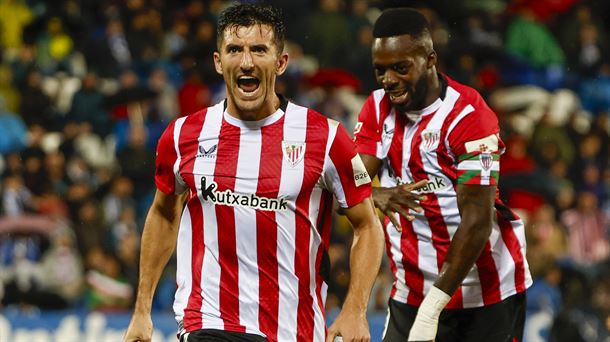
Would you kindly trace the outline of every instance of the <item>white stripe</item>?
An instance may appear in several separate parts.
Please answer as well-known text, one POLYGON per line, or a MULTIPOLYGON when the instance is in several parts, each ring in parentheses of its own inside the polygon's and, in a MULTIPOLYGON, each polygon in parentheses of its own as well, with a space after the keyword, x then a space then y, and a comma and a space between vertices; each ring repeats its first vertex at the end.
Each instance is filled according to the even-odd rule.
POLYGON ((457 117, 453 120, 448 128, 447 133, 445 137, 445 146, 447 150, 449 155, 455 160, 457 156, 454 155, 450 146, 448 138, 455 127, 459 122, 474 111, 474 107, 473 106, 469 104, 463 109, 457 117))
POLYGON ((184 310, 187 306, 192 287, 192 272, 191 268, 192 262, 192 230, 190 213, 186 205, 182 214, 177 240, 176 253, 177 260, 176 277, 177 288, 174 299, 173 308, 175 315, 176 322, 181 322, 184 317, 184 310))
POLYGON ((418 267, 423 275, 423 294, 425 295, 431 287, 438 276, 440 270, 437 261, 437 253, 432 243, 432 232, 430 228, 430 225, 424 214, 417 214, 416 218, 412 223, 414 231, 417 237, 418 259, 418 267))
MULTIPOLYGON (((457 169, 460 170, 479 170, 483 172, 485 171, 482 166, 480 161, 476 160, 464 160, 457 165, 457 169)), ((491 166, 489 170, 486 171, 499 171, 500 169, 500 165, 499 161, 493 161, 491 166)))
MULTIPOLYGON (((375 103, 375 122, 378 126, 379 125, 379 121, 381 118, 381 112, 380 105, 384 95, 385 95, 385 91, 382 89, 378 89, 373 92, 373 99, 375 103)), ((377 144, 377 150, 375 154, 377 158, 381 159, 385 158, 385 155, 387 155, 387 149, 384 155, 383 151, 382 153, 383 149, 382 145, 383 141, 378 141, 377 144)), ((392 112, 394 112, 393 109, 392 112)))
POLYGON ((183 117, 176 120, 175 122, 173 134, 174 146, 177 158, 173 166, 173 172, 175 176, 175 189, 174 193, 177 194, 181 193, 185 191, 187 187, 180 173, 180 165, 182 156, 181 156, 179 148, 180 135, 181 129, 186 117, 183 117))
MULTIPOLYGON (((323 248, 321 245, 322 239, 316 226, 319 213, 320 201, 323 190, 319 187, 315 187, 312 192, 309 204, 309 216, 311 233, 309 254, 310 278, 310 293, 313 299, 313 306, 314 320, 313 325, 314 341, 324 341, 325 336, 324 335, 325 327, 324 314, 321 310, 316 292, 316 282, 318 273, 316 270, 316 261, 318 248, 323 248)), ((322 307, 325 305, 322 302, 322 307)))
MULTIPOLYGON (((236 252, 238 264, 239 294, 239 312, 240 324, 246 327, 246 333, 261 335, 258 321, 259 311, 259 285, 256 218, 256 212, 254 208, 242 206, 234 206, 236 245, 236 252)), ((262 143, 261 129, 255 129, 241 128, 239 151, 237 158, 236 178, 234 192, 244 194, 256 194, 262 143)))
POLYGON ((378 89, 374 91, 373 90, 373 94, 375 106, 376 122, 379 122, 380 118, 380 104, 386 92, 382 89, 378 89))
POLYGON ((526 247, 525 228, 524 224, 522 220, 516 220, 510 222, 513 227, 513 232, 517 238, 521 247, 520 251, 523 261, 523 265, 525 272, 525 287, 528 288, 533 283, 529 267, 529 265, 526 256, 526 247))
MULTIPOLYGON (((194 169, 195 184, 197 192, 202 208, 204 224, 204 237, 205 251, 202 265, 201 280, 201 285, 203 300, 203 316, 202 321, 203 327, 208 328, 224 327, 224 323, 220 318, 220 301, 219 297, 220 289, 220 276, 221 272, 219 263, 218 230, 215 206, 211 201, 203 201, 201 194, 201 183, 197 178, 205 175, 207 180, 207 184, 211 184, 214 180, 215 159, 210 160, 203 158, 196 158, 194 169)), ((208 110, 199 138, 199 144, 205 143, 206 147, 217 143, 222 121, 223 104, 221 102, 208 110)))
POLYGON ((385 339, 386 334, 389 326, 390 314, 390 308, 388 307, 386 316, 385 320, 384 327, 382 334, 382 340, 385 339))
POLYGON ((338 127, 334 120, 329 120, 329 135, 327 140, 323 178, 319 180, 323 183, 325 188, 330 191, 333 192, 338 202, 341 207, 347 207, 347 202, 339 174, 335 166, 330 157, 330 150, 334 141, 338 127))
MULTIPOLYGON (((304 170, 304 161, 292 167, 290 162, 283 156, 280 186, 278 197, 285 197, 288 202, 289 210, 276 212, 276 221, 278 225, 277 249, 278 267, 279 299, 278 318, 281 322, 278 326, 278 341, 296 341, 297 336, 297 315, 299 295, 298 290, 298 279, 295 274, 295 224, 296 197, 300 190, 302 185, 304 170)), ((307 115, 307 109, 288 103, 284 124, 284 140, 295 142, 304 142, 306 137, 307 115)))
POLYGON ((502 238, 500 228, 495 221, 492 227, 492 232, 490 236, 491 255, 498 273, 500 290, 500 294, 511 292, 511 289, 515 289, 515 273, 514 262, 510 253, 510 252, 502 238))
POLYGON ((385 227, 385 231, 390 241, 390 255, 396 266, 397 271, 395 275, 395 283, 396 291, 394 297, 397 301, 406 303, 407 298, 409 291, 405 283, 405 271, 402 259, 403 257, 401 246, 401 237, 402 233, 397 231, 393 224, 391 222, 385 227))
POLYGON ((479 307, 484 304, 482 291, 481 284, 476 263, 469 272, 462 283, 462 296, 463 300, 462 303, 464 308, 479 307))
POLYGON ((386 134, 386 131, 395 131, 396 119, 396 112, 392 109, 388 116, 384 120, 382 124, 380 129, 382 130, 381 135, 381 141, 377 143, 378 145, 377 154, 377 158, 382 159, 387 158, 393 139, 394 133, 390 134, 386 134))

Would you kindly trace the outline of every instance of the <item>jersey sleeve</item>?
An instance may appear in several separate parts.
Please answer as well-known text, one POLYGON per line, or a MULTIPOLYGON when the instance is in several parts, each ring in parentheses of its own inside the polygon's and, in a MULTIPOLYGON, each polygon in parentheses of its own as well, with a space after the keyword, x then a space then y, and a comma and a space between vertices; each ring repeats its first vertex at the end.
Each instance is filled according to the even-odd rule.
POLYGON ((376 156, 377 154, 377 147, 381 140, 381 132, 377 116, 376 104, 375 99, 373 94, 371 94, 364 103, 359 114, 357 123, 354 129, 354 140, 356 144, 357 152, 359 153, 376 156))
POLYGON ((155 175, 155 182, 157 189, 164 193, 169 195, 183 193, 186 189, 184 183, 178 173, 178 170, 174 168, 178 159, 176 148, 176 143, 174 140, 175 135, 176 121, 172 121, 165 130, 158 141, 156 152, 155 175))
POLYGON ((324 178, 325 183, 328 190, 333 192, 342 208, 352 207, 371 195, 371 180, 361 159, 356 150, 354 143, 342 125, 337 124, 335 137, 330 147, 328 161, 325 167, 324 178))
POLYGON ((499 127, 497 118, 494 112, 487 108, 474 111, 464 117, 449 133, 448 139, 451 150, 456 159, 457 179, 457 184, 486 185, 497 185, 498 181, 500 165, 500 156, 504 150, 504 145, 499 136, 499 127))

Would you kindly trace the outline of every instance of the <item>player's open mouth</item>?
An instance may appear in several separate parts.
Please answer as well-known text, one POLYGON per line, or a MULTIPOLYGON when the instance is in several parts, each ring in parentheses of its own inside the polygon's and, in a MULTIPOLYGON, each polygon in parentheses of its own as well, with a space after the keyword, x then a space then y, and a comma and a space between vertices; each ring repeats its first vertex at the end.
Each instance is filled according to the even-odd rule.
POLYGON ((395 92, 389 93, 390 101, 394 104, 404 104, 408 101, 409 97, 409 92, 407 91, 403 91, 405 92, 395 92))
POLYGON ((252 76, 240 76, 237 82, 238 86, 242 91, 245 95, 246 95, 250 94, 254 92, 258 89, 260 84, 260 80, 252 76))

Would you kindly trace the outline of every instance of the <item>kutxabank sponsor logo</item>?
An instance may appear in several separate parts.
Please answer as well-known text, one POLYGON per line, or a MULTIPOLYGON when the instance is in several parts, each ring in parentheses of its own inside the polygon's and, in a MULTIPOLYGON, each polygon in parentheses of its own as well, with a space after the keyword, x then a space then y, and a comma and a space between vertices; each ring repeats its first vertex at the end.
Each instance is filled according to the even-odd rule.
POLYGON ((288 202, 283 198, 269 198, 252 194, 240 194, 228 189, 224 191, 216 191, 217 187, 217 183, 212 181, 208 186, 206 177, 201 177, 201 195, 203 200, 211 202, 215 204, 233 206, 238 206, 247 207, 259 210, 276 211, 286 211, 288 202))
MULTIPOLYGON (((413 192, 422 194, 427 193, 432 193, 444 190, 448 188, 450 184, 444 179, 440 177, 433 177, 428 179, 428 183, 423 187, 419 189, 413 191, 413 192)), ((399 177, 396 177, 397 185, 412 184, 415 182, 408 182, 404 180, 399 177)))

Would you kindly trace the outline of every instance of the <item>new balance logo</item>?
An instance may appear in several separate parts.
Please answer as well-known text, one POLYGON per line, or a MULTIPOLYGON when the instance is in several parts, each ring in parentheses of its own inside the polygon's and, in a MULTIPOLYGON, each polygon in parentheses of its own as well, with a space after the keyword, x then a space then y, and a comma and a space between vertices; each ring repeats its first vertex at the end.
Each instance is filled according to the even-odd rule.
POLYGON ((251 194, 238 194, 228 189, 224 191, 215 191, 217 184, 212 181, 208 186, 206 177, 201 177, 201 196, 204 201, 208 201, 216 204, 223 205, 248 207, 259 210, 276 211, 286 211, 288 202, 283 198, 278 199, 274 198, 268 198, 251 194))
POLYGON ((202 145, 199 145, 198 148, 199 153, 195 156, 198 158, 207 158, 211 159, 216 158, 217 145, 214 145, 210 147, 206 150, 202 145))

